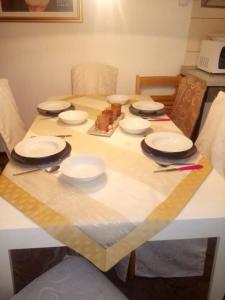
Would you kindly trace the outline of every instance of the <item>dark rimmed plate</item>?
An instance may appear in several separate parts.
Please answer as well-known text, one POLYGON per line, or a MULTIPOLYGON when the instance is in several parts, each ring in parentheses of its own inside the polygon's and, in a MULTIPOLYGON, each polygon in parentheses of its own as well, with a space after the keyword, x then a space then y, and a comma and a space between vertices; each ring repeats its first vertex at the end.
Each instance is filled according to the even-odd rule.
POLYGON ((143 139, 141 143, 141 146, 143 150, 147 153, 151 155, 153 155, 159 159, 159 160, 162 159, 168 158, 169 159, 185 159, 190 157, 196 153, 197 151, 197 149, 195 145, 193 145, 193 147, 186 151, 178 152, 175 153, 171 152, 171 153, 160 151, 153 149, 147 145, 144 139, 143 139))
POLYGON ((13 150, 11 153, 11 158, 17 162, 24 164, 35 165, 52 163, 66 158, 71 152, 71 146, 67 141, 64 149, 60 152, 56 154, 48 156, 49 157, 39 158, 32 158, 24 157, 19 155, 13 150))
POLYGON ((165 114, 165 109, 163 109, 151 112, 147 112, 140 110, 137 109, 132 106, 132 103, 129 107, 129 110, 132 114, 143 117, 159 116, 165 114))
POLYGON ((75 110, 75 107, 72 103, 71 106, 66 109, 63 109, 54 111, 50 111, 41 109, 38 107, 37 106, 37 111, 42 115, 47 116, 51 116, 53 117, 58 116, 59 113, 70 110, 75 110))

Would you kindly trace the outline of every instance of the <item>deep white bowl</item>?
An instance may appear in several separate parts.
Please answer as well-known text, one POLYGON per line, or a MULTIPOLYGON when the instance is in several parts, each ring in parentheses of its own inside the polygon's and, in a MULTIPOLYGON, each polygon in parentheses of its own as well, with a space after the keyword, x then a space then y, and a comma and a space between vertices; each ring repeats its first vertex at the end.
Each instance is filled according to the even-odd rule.
POLYGON ((88 113, 84 111, 76 110, 68 110, 70 111, 66 111, 59 114, 58 116, 60 120, 67 124, 76 125, 80 124, 87 120, 88 116, 88 113))
POLYGON ((129 98, 127 95, 111 95, 107 97, 108 102, 112 103, 110 104, 114 103, 118 103, 122 105, 126 104, 128 102, 129 98))
POLYGON ((140 134, 146 131, 151 127, 151 123, 147 120, 139 118, 125 118, 119 122, 119 126, 126 132, 133 134, 140 134))
POLYGON ((77 181, 84 182, 90 181, 96 178, 104 173, 106 168, 104 160, 97 156, 91 155, 76 155, 78 156, 73 156, 66 159, 62 162, 60 169, 61 173, 65 176, 73 179, 77 181))

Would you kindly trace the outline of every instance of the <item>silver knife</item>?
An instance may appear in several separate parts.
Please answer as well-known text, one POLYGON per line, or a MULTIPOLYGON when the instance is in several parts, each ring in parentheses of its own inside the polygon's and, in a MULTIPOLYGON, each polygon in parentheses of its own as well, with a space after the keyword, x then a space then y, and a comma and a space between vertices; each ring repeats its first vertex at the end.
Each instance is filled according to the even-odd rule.
MULTIPOLYGON (((67 137, 72 137, 72 134, 67 134, 69 135, 54 135, 52 136, 64 138, 67 137)), ((30 138, 33 138, 38 136, 30 136, 30 138)))

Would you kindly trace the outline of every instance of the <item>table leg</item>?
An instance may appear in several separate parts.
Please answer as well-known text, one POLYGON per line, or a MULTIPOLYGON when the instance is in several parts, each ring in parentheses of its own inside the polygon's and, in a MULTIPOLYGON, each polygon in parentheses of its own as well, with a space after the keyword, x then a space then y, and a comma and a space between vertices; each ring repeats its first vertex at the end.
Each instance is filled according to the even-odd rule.
POLYGON ((5 248, 4 245, 1 245, 0 250, 0 273, 1 271, 0 278, 0 300, 9 300, 12 296, 14 294, 13 281, 11 269, 11 264, 10 255, 8 249, 5 248))
POLYGON ((208 295, 208 300, 222 300, 225 294, 225 281, 224 283, 225 277, 225 237, 221 236, 223 237, 218 238, 217 241, 216 249, 215 253, 213 269, 212 271, 211 278, 208 295))
POLYGON ((136 255, 135 251, 132 251, 130 255, 129 263, 128 267, 127 280, 133 280, 135 276, 135 272, 136 260, 136 255))

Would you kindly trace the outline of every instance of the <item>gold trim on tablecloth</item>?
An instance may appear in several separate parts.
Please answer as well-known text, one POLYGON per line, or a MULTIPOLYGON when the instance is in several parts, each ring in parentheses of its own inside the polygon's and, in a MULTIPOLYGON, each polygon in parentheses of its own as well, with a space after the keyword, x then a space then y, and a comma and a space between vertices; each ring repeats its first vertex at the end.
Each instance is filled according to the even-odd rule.
POLYGON ((0 195, 44 229, 51 235, 64 244, 73 249, 85 257, 103 271, 107 271, 121 259, 167 226, 170 222, 174 220, 177 216, 187 204, 202 183, 211 171, 212 167, 206 159, 203 158, 198 162, 205 167, 200 170, 190 172, 176 187, 163 203, 159 204, 149 215, 143 223, 139 225, 122 239, 109 247, 105 248, 90 238, 76 227, 64 217, 50 208, 21 188, 4 176, 0 176, 0 195))

